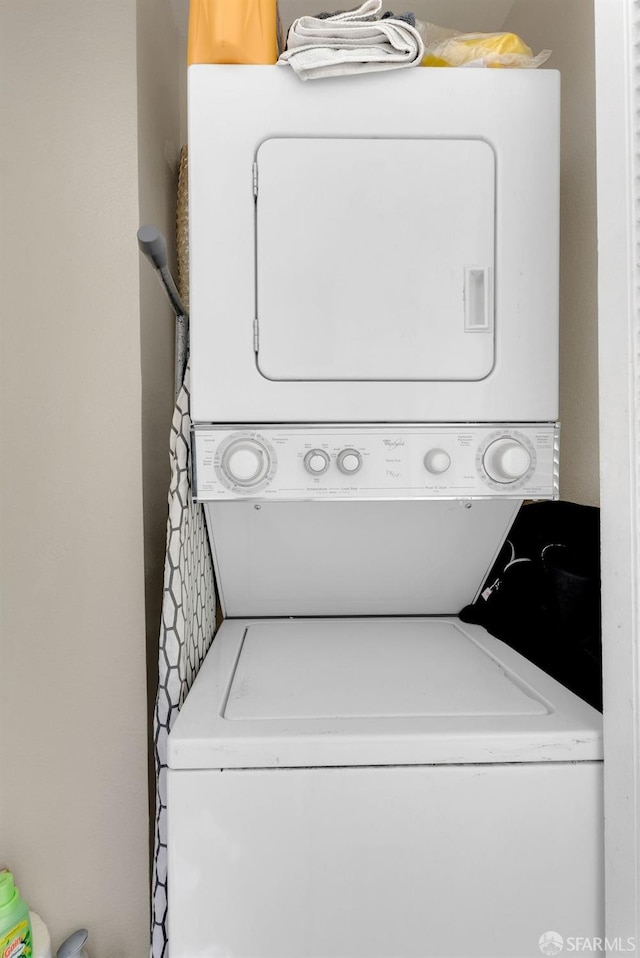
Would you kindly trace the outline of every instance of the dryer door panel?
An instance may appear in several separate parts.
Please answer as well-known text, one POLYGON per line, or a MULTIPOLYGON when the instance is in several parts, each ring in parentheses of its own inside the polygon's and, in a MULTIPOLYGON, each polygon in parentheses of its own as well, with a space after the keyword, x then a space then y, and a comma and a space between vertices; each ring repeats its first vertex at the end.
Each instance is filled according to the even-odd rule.
POLYGON ((257 364, 266 379, 285 381, 478 381, 489 375, 494 365, 494 325, 493 292, 495 233, 495 157, 491 146, 479 139, 291 138, 267 138, 257 150, 256 255, 257 364))

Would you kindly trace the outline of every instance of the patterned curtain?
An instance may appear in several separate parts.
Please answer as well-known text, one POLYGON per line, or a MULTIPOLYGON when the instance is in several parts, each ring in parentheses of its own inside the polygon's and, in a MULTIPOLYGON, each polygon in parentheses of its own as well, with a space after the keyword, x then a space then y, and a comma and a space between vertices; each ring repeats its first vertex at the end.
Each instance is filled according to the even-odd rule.
MULTIPOLYGON (((167 958, 169 953, 167 919, 167 809, 166 804, 167 738, 213 638, 216 619, 216 594, 213 568, 203 508, 192 501, 190 483, 191 469, 190 430, 190 369, 187 365, 183 383, 176 401, 170 436, 170 459, 171 469, 162 614, 159 642, 159 676, 154 721, 154 745, 157 783, 156 798, 155 844, 152 885, 151 936, 151 958, 167 958)), ((178 247, 181 296, 187 302, 188 242, 186 178, 186 150, 183 151, 178 192, 178 247)))

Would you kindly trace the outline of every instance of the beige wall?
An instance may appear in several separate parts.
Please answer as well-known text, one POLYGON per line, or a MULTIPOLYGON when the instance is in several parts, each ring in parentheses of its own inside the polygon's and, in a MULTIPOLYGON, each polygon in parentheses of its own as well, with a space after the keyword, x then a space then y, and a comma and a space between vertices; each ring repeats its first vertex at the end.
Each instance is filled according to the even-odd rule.
POLYGON ((14 869, 23 894, 49 924, 56 947, 64 936, 82 924, 89 928, 91 958, 141 958, 148 949, 148 840, 142 470, 141 367, 138 258, 134 234, 138 225, 135 0, 2 0, 0 29, 1 231, 2 308, 2 623, 0 657, 0 860, 14 869))
MULTIPOLYGON (((168 443, 174 396, 174 350, 175 318, 162 287, 149 263, 141 255, 139 259, 142 398, 142 450, 145 560, 146 630, 148 656, 148 701, 150 722, 157 686, 158 637, 161 611, 169 473, 168 443)), ((168 0, 137 0, 138 156, 138 178, 140 223, 157 225, 167 239, 172 271, 176 278, 175 251, 177 178, 181 140, 181 76, 185 53, 177 33, 168 0)), ((154 782, 150 781, 151 812, 153 817, 155 796, 154 782)), ((150 754, 150 780, 155 777, 150 754)))
MULTIPOLYGON (((500 29, 515 0, 412 0, 406 4, 385 2, 383 8, 397 11, 401 8, 413 10, 420 19, 467 31, 487 31, 500 29)), ((320 9, 345 9, 340 3, 333 4, 327 3, 318 5, 317 0, 279 0, 279 8, 283 26, 287 30, 294 18, 303 15, 312 15, 320 9)), ((183 0, 172 0, 178 16, 183 15, 186 22, 187 8, 183 0)), ((357 5, 355 1, 345 6, 353 7, 357 5)))
POLYGON ((551 48, 554 53, 547 65, 562 72, 561 272, 560 321, 560 416, 562 427, 560 471, 562 499, 596 505, 599 499, 597 304, 596 186, 595 153, 595 87, 593 9, 592 0, 517 0, 506 27, 521 34, 534 49, 551 48))

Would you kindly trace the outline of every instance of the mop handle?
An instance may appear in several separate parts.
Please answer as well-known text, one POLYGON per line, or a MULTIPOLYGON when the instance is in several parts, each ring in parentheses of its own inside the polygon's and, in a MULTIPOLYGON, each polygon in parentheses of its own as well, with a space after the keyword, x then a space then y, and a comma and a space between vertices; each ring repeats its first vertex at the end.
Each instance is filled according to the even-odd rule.
POLYGON ((138 244, 141 251, 147 258, 157 272, 165 289, 176 316, 188 317, 188 313, 182 301, 175 283, 167 265, 167 250, 165 238, 156 227, 147 225, 140 228, 137 234, 138 244))
POLYGON ((156 271, 166 292, 172 308, 176 316, 175 361, 175 392, 177 396, 181 387, 187 360, 188 326, 188 312, 184 305, 167 264, 167 250, 165 238, 155 226, 144 225, 137 232, 138 245, 141 251, 146 257, 156 271))

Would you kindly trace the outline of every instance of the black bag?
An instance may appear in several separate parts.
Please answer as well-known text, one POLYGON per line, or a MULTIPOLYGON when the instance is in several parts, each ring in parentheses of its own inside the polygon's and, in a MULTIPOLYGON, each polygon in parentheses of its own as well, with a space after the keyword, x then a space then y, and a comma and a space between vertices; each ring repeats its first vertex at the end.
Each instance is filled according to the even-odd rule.
POLYGON ((602 710, 602 673, 600 607, 600 560, 599 509, 566 502, 541 502, 524 505, 518 513, 504 545, 476 601, 461 611, 460 618, 464 621, 482 625, 493 635, 515 649, 595 707, 602 710))

